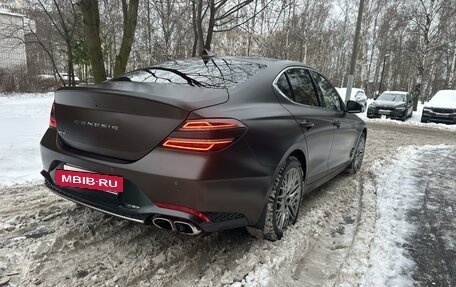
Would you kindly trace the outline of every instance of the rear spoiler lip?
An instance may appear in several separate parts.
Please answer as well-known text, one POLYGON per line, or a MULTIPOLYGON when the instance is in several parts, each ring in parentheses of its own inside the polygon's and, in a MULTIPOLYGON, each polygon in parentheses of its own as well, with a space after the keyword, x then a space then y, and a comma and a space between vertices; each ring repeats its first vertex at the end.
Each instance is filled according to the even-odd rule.
POLYGON ((124 96, 153 101, 179 108, 188 112, 205 107, 221 104, 227 102, 229 98, 228 90, 224 89, 211 89, 195 87, 186 87, 175 85, 140 83, 118 82, 106 82, 98 85, 79 87, 64 87, 60 88, 55 91, 56 97, 56 101, 58 104, 58 95, 65 93, 76 94, 82 92, 91 92, 103 94, 110 94, 124 96), (166 95, 168 96, 160 96, 160 94, 166 95))

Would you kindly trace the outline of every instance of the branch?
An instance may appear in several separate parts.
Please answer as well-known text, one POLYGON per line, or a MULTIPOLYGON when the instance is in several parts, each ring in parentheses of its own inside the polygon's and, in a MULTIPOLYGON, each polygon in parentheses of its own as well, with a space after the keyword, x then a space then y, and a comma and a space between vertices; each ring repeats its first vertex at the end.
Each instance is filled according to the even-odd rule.
MULTIPOLYGON (((214 21, 220 20, 230 16, 246 6, 250 4, 254 0, 246 0, 232 7, 226 12, 220 16, 215 18, 214 17, 214 21)), ((215 7, 215 12, 216 10, 217 12, 221 5, 219 7, 215 7)))
MULTIPOLYGON (((214 32, 227 32, 232 30, 243 25, 258 15, 266 9, 268 5, 272 3, 273 1, 274 0, 270 0, 269 2, 265 4, 263 8, 259 10, 247 19, 244 21, 229 28, 223 29, 214 30, 214 32)), ((215 25, 217 26, 222 26, 229 23, 230 22, 234 20, 229 20, 223 23, 217 24, 215 25)))
POLYGON ((55 28, 61 36, 64 40, 65 39, 65 35, 63 33, 59 28, 55 22, 53 18, 50 14, 49 12, 45 7, 41 0, 37 0, 44 11, 45 13, 48 17, 55 28))

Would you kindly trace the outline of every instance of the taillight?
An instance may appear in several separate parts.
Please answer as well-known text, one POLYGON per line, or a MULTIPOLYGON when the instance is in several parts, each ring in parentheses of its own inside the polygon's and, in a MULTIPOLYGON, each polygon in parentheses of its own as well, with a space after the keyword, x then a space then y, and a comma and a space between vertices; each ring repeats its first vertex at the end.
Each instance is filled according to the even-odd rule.
POLYGON ((209 119, 207 120, 190 120, 185 122, 179 130, 184 131, 194 131, 213 130, 230 129, 240 127, 244 127, 244 125, 238 121, 233 119, 209 119))
POLYGON ((162 143, 162 147, 172 149, 188 151, 205 152, 219 151, 229 146, 246 131, 247 127, 239 121, 234 119, 220 119, 209 119, 187 120, 178 128, 162 143))
POLYGON ((56 128, 57 123, 55 117, 55 103, 53 103, 50 115, 49 126, 55 128, 56 128))
POLYGON ((201 151, 215 151, 220 150, 226 147, 232 143, 234 139, 210 140, 185 139, 175 139, 171 138, 166 140, 163 144, 164 147, 171 148, 186 150, 201 151))
POLYGON ((203 213, 201 212, 187 207, 170 204, 161 202, 154 202, 154 204, 161 208, 169 209, 173 210, 180 211, 193 215, 197 217, 203 221, 207 223, 209 223, 211 222, 209 218, 203 213))

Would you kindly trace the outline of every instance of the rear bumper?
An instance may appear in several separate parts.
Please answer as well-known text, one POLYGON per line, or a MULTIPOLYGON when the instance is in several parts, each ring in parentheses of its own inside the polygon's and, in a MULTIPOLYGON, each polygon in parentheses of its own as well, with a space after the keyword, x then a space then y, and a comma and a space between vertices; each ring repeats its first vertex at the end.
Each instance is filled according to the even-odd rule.
POLYGON ((41 152, 43 167, 42 173, 49 188, 62 197, 119 217, 137 222, 148 224, 154 216, 161 215, 193 222, 204 231, 209 232, 249 225, 256 225, 260 219, 275 169, 261 165, 244 142, 239 141, 227 150, 212 154, 188 153, 156 149, 138 161, 130 163, 119 162, 88 156, 84 153, 79 153, 65 147, 58 139, 56 130, 51 128, 44 135, 41 142, 41 152), (96 172, 124 176, 124 192, 117 195, 94 190, 60 187, 55 184, 55 170, 63 167, 65 163, 81 167, 96 172), (153 202, 161 202, 190 208, 204 213, 212 221, 208 223, 193 215, 180 211, 160 208, 153 202))

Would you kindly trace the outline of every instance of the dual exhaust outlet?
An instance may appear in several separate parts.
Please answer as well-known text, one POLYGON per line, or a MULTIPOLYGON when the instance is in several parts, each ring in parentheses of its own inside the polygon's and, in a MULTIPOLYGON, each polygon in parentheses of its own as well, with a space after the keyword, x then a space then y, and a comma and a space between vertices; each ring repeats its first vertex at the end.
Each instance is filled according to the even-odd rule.
POLYGON ((197 235, 201 233, 201 229, 194 224, 193 223, 179 220, 174 220, 162 217, 155 217, 152 221, 153 224, 158 228, 167 230, 176 231, 183 234, 190 235, 197 235))

